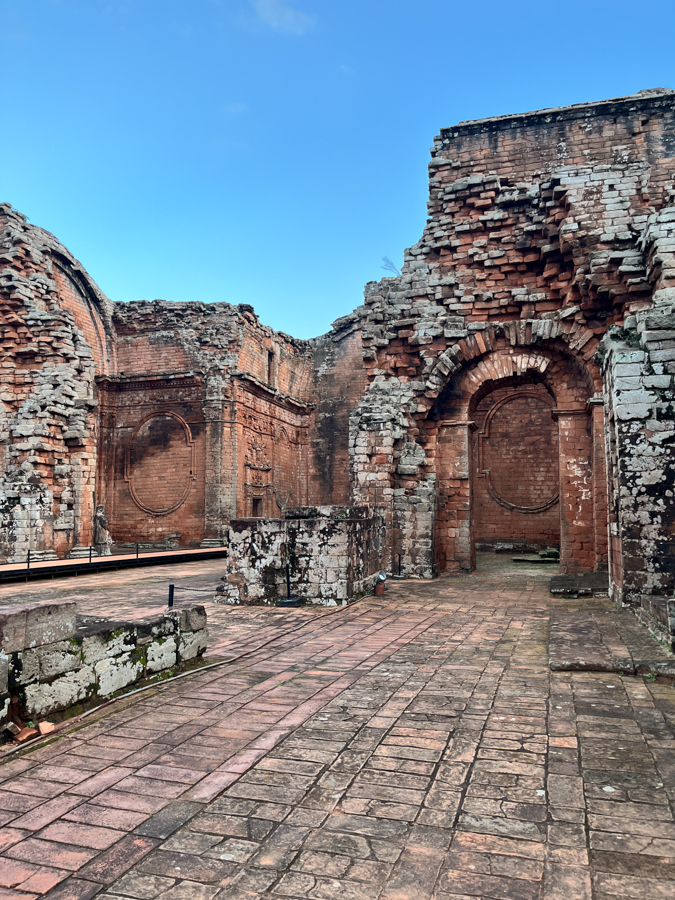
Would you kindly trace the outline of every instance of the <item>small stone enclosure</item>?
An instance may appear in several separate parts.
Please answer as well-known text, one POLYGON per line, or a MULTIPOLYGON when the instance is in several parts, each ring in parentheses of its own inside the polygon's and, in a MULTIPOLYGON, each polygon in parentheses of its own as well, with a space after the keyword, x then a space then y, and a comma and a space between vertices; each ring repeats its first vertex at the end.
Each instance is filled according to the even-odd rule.
POLYGON ((370 589, 380 568, 385 545, 385 511, 379 508, 326 506, 287 510, 284 518, 270 519, 247 518, 234 520, 230 523, 228 573, 216 596, 216 602, 232 604, 270 604, 286 596, 286 564, 289 568, 292 596, 320 604, 334 606, 364 594, 370 589))

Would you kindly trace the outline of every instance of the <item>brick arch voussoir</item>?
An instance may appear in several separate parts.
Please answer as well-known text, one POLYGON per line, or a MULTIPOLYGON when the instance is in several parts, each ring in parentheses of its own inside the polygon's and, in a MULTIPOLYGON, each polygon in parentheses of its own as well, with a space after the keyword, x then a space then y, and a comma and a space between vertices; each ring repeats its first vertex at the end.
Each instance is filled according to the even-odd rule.
POLYGON ((550 391, 559 407, 568 409, 585 407, 586 402, 593 394, 593 383, 584 371, 579 369, 575 362, 554 347, 542 347, 525 351, 516 347, 510 348, 497 348, 488 356, 483 358, 475 365, 470 365, 456 378, 458 400, 457 404, 464 415, 468 414, 485 394, 510 380, 522 380, 542 382, 550 391))
POLYGON ((593 357, 599 341, 598 337, 576 323, 552 322, 548 319, 532 321, 498 323, 459 342, 438 357, 434 369, 427 379, 424 397, 419 399, 419 411, 416 417, 420 422, 428 418, 439 398, 451 382, 474 395, 487 382, 502 382, 507 378, 532 375, 541 380, 555 381, 555 392, 559 406, 576 406, 602 390, 601 372, 593 357), (551 326, 549 335, 544 338, 540 325, 542 321, 551 326))
POLYGON ((433 406, 433 402, 445 387, 450 379, 463 369, 469 366, 473 360, 488 357, 497 350, 506 347, 537 350, 554 347, 564 356, 572 360, 588 381, 589 395, 602 390, 601 373, 593 357, 601 338, 576 321, 560 320, 520 320, 491 324, 483 330, 472 333, 447 349, 437 357, 434 365, 425 382, 425 400, 422 404, 428 410, 433 406))

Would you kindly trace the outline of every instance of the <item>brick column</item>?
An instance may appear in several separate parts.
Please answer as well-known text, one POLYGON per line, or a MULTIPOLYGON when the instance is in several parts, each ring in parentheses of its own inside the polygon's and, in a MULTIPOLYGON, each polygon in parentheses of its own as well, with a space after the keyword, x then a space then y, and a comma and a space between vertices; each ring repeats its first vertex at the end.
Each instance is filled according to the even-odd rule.
POLYGON ((219 539, 224 536, 223 525, 223 516, 226 512, 226 504, 222 496, 223 484, 223 434, 224 430, 223 415, 222 386, 220 378, 208 378, 205 385, 205 396, 203 406, 205 437, 205 459, 204 463, 205 497, 204 541, 219 539))
POLYGON ((471 434, 476 428, 475 422, 446 420, 439 422, 437 467, 438 477, 436 542, 438 554, 447 571, 470 570, 475 568, 475 549, 471 533, 471 477, 472 461, 471 434))
POLYGON ((558 422, 559 434, 560 487, 561 533, 561 573, 593 572, 595 560, 595 533, 593 491, 593 444, 590 412, 585 408, 576 409, 554 409, 551 414, 558 422))

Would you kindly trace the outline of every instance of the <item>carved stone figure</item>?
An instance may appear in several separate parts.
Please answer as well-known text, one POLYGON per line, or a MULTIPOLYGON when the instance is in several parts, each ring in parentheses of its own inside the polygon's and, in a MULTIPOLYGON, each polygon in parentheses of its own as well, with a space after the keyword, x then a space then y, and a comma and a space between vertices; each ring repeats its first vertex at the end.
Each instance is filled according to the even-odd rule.
POLYGON ((96 512, 94 520, 94 543, 97 555, 102 556, 107 556, 111 555, 111 546, 113 542, 112 538, 108 529, 108 520, 105 514, 105 509, 103 505, 96 506, 96 512))

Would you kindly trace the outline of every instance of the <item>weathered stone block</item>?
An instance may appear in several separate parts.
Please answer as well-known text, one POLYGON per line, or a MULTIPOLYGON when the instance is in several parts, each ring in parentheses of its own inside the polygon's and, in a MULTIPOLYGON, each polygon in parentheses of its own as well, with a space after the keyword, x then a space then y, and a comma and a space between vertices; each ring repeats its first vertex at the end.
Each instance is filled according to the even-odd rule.
POLYGON ((197 632, 187 632, 180 635, 178 650, 178 659, 185 661, 190 660, 202 654, 206 650, 207 644, 207 631, 205 629, 197 632))
POLYGON ((82 638, 82 650, 84 662, 89 665, 95 664, 100 660, 113 658, 122 654, 128 653, 135 648, 135 633, 134 629, 120 627, 113 630, 102 630, 97 634, 90 634, 82 638))
POLYGON ((188 609, 182 609, 178 611, 178 626, 181 632, 185 632, 190 631, 195 632, 207 627, 207 615, 204 606, 195 606, 188 609))
POLYGON ((20 607, 7 606, 0 611, 0 646, 4 653, 10 653, 24 649, 26 642, 26 633, 25 629, 26 621, 26 615, 24 609, 20 607))
POLYGON ((49 644, 39 648, 26 650, 12 654, 10 665, 10 683, 16 687, 36 682, 44 682, 76 669, 82 664, 82 657, 80 644, 75 638, 71 640, 49 644))
POLYGON ((642 365, 637 363, 619 363, 614 367, 614 372, 617 377, 626 377, 635 376, 639 377, 643 374, 642 365))
POLYGON ((69 639, 74 635, 76 626, 76 604, 72 602, 60 603, 37 604, 33 607, 26 608, 26 647, 38 647, 48 644, 69 639))
POLYGON ((109 696, 131 684, 142 676, 144 668, 144 663, 142 659, 133 660, 130 653, 110 658, 105 658, 100 660, 95 664, 94 669, 98 685, 98 696, 103 697, 109 696))
POLYGON ((163 614, 160 616, 155 616, 135 622, 136 634, 136 639, 138 644, 144 644, 157 638, 173 634, 177 631, 177 623, 175 614, 163 614))
POLYGON ((20 696, 22 713, 26 718, 43 717, 52 712, 64 710, 96 694, 96 677, 92 666, 84 666, 78 670, 68 673, 47 684, 38 683, 27 685, 20 696))
POLYGON ((652 408, 650 404, 645 403, 625 404, 618 403, 615 408, 616 417, 622 420, 645 419, 649 417, 652 408))
POLYGON ((12 689, 35 682, 39 682, 40 678, 39 660, 35 650, 25 650, 11 654, 10 658, 9 675, 9 684, 12 689))
POLYGON ((156 640, 147 645, 146 668, 147 673, 154 673, 175 666, 177 661, 177 646, 175 637, 173 635, 156 640))
POLYGON ((5 606, 0 611, 0 648, 6 653, 37 647, 72 637, 75 631, 75 616, 76 604, 68 601, 63 603, 48 603, 5 606))
POLYGON ((81 645, 76 639, 59 642, 42 647, 34 651, 38 659, 40 680, 48 680, 78 668, 82 663, 81 645))

